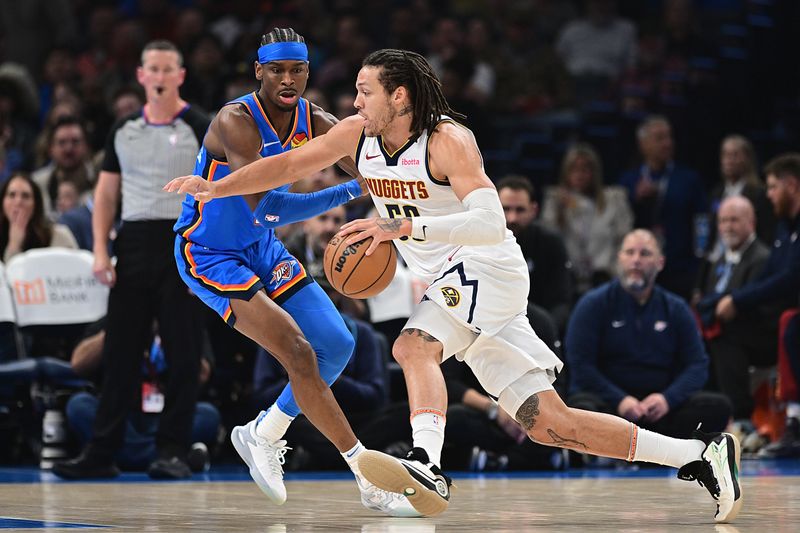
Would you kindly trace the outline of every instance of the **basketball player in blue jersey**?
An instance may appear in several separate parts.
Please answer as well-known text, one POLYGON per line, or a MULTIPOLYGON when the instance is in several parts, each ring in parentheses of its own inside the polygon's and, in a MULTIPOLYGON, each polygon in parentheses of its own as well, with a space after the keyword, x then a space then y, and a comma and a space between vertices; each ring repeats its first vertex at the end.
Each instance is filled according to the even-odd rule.
MULTIPOLYGON (((273 406, 245 425, 232 429, 232 444, 248 466, 255 482, 272 501, 281 505, 286 499, 282 466, 288 446, 282 435, 300 411, 335 445, 354 472, 365 507, 398 516, 419 516, 404 497, 383 491, 366 481, 358 472, 357 459, 364 448, 356 438, 328 386, 338 378, 353 352, 354 340, 333 303, 274 235, 274 227, 315 216, 364 193, 358 179, 314 193, 292 194, 284 187, 261 194, 243 195, 208 204, 186 196, 180 218, 176 222, 175 256, 180 274, 189 288, 230 325, 269 351, 286 368, 290 381, 273 406)), ((210 125, 197 158, 195 172, 211 183, 253 162, 297 148, 315 136, 326 133, 337 121, 334 117, 302 97, 309 76, 307 48, 302 37, 290 29, 276 29, 263 36, 254 72, 261 89, 225 104, 210 125)), ((359 176, 350 157, 337 162, 353 177, 359 176)))
POLYGON ((729 433, 694 433, 691 439, 675 439, 643 429, 620 417, 569 408, 551 386, 562 363, 534 333, 526 316, 529 281, 527 266, 512 233, 508 231, 498 193, 483 169, 481 156, 471 131, 451 120, 460 117, 451 110, 442 93, 441 85, 426 60, 418 54, 401 50, 378 50, 364 59, 356 82, 358 115, 341 120, 326 134, 293 151, 247 165, 220 181, 208 182, 194 175, 174 179, 164 189, 189 194, 202 201, 267 190, 290 183, 353 153, 360 172, 370 184, 370 194, 381 217, 346 223, 339 232, 351 242, 373 236, 368 253, 381 241, 392 240, 411 269, 429 283, 422 301, 417 305, 393 347, 393 355, 403 369, 409 395, 414 447, 403 460, 374 451, 363 451, 358 464, 364 476, 380 488, 405 495, 420 513, 431 516, 446 510, 450 499, 449 480, 441 471, 439 462, 443 443, 447 394, 439 364, 452 355, 467 363, 481 383, 506 413, 514 417, 532 440, 540 443, 613 458, 652 462, 677 467, 680 479, 701 481, 716 503, 715 522, 732 521, 743 503, 738 476, 740 456, 739 440, 729 433))

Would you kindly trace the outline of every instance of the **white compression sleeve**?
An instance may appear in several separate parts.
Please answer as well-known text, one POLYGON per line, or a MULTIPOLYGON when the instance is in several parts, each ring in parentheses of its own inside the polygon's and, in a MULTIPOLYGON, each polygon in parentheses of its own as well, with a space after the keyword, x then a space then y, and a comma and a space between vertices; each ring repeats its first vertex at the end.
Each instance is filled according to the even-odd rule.
POLYGON ((463 199, 462 204, 468 209, 463 212, 439 216, 420 216, 411 218, 412 226, 411 236, 418 239, 425 239, 459 245, 486 245, 499 244, 505 239, 506 231, 506 225, 505 216, 497 193, 494 188, 485 187, 477 189, 471 192, 463 199))

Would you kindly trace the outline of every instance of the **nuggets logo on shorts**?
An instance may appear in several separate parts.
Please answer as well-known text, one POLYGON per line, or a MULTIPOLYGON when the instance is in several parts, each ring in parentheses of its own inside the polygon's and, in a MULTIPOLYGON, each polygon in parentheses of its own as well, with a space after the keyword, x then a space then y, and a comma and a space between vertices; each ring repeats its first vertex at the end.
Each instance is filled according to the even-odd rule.
POLYGON ((270 283, 273 284, 288 280, 293 277, 293 270, 294 270, 292 262, 288 261, 285 261, 280 263, 273 269, 272 273, 272 277, 270 283))
POLYGON ((297 133, 291 140, 291 148, 293 149, 301 146, 308 141, 307 135, 304 133, 297 133))
POLYGON ((456 307, 460 303, 461 297, 460 293, 455 289, 451 287, 447 286, 440 289, 444 297, 446 305, 449 307, 456 307))

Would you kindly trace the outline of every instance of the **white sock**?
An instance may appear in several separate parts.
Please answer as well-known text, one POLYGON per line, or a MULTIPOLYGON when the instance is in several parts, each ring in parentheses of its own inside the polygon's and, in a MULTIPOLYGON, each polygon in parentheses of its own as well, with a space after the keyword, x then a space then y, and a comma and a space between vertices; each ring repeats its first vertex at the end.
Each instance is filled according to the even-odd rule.
POLYGON ((786 408, 786 417, 789 418, 800 419, 800 403, 794 402, 788 402, 786 408))
POLYGON ((444 435, 446 419, 444 413, 438 409, 426 408, 415 409, 411 414, 411 419, 413 446, 423 448, 427 453, 430 461, 438 467, 441 466, 441 453, 444 441, 444 435))
POLYGON ((662 435, 636 426, 631 424, 632 434, 631 451, 632 461, 641 461, 671 466, 679 468, 690 462, 699 460, 706 444, 699 440, 693 439, 678 439, 662 435))
POLYGON ((278 441, 283 437, 294 418, 281 411, 276 405, 272 405, 267 412, 260 416, 256 423, 256 427, 255 431, 257 435, 271 443, 278 441))
POLYGON ((360 476, 360 471, 358 468, 358 456, 366 449, 358 439, 356 443, 351 449, 341 453, 343 458, 356 476, 360 476))

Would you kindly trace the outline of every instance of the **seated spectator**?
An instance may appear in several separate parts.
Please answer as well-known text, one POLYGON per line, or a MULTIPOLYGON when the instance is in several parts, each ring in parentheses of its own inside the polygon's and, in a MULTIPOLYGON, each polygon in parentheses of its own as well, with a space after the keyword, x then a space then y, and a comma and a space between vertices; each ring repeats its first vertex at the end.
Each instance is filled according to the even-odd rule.
POLYGON ((2 260, 6 262, 17 254, 34 248, 55 247, 78 248, 76 241, 67 227, 49 222, 45 216, 43 199, 41 191, 28 175, 17 173, 0 187, 0 196, 3 204, 0 213, 0 249, 3 253, 2 260))
POLYGON ((730 402, 721 394, 702 391, 708 376, 708 360, 697 325, 687 304, 677 296, 656 285, 655 280, 664 265, 664 258, 654 235, 648 230, 634 230, 626 236, 618 254, 619 277, 587 293, 577 302, 567 329, 565 349, 571 375, 568 404, 573 407, 616 414, 644 428, 677 438, 688 438, 701 421, 704 431, 717 432, 726 429, 731 412, 730 402))
MULTIPOLYGON (((514 418, 498 407, 498 403, 488 395, 467 365, 453 357, 442 363, 442 370, 448 390, 447 431, 448 438, 443 453, 443 466, 452 470, 502 470, 557 469, 565 466, 562 451, 536 443, 527 438, 525 431, 514 418)), ((544 309, 533 304, 528 305, 528 318, 535 331, 546 345, 556 354, 560 354, 557 328, 552 319, 544 309)))
POLYGON ((59 217, 66 212, 76 208, 81 202, 81 197, 80 192, 76 184, 70 181, 63 181, 58 186, 55 204, 55 211, 59 217))
MULTIPOLYGON (((159 415, 164 406, 164 397, 161 392, 162 383, 169 371, 157 334, 149 352, 144 354, 142 367, 143 379, 139 409, 133 411, 128 417, 123 446, 115 453, 115 461, 123 470, 144 470, 158 458, 158 452, 156 443, 159 415)), ((201 472, 209 467, 209 450, 213 451, 216 446, 220 422, 220 413, 212 403, 198 401, 196 406, 192 430, 192 447, 185 460, 193 472, 201 472)), ((87 328, 86 337, 75 347, 70 363, 76 375, 98 382, 102 371, 102 354, 105 337, 105 318, 87 328)), ((66 415, 68 426, 82 448, 91 440, 94 422, 99 404, 97 396, 88 392, 79 392, 70 397, 66 406, 66 415)), ((201 361, 200 374, 201 385, 207 383, 213 370, 210 356, 205 355, 201 361)))
POLYGON ((632 229, 633 218, 625 190, 617 186, 603 187, 602 164, 596 151, 589 144, 576 144, 567 151, 563 160, 559 186, 546 188, 543 203, 542 220, 544 224, 558 232, 563 238, 569 255, 576 284, 576 292, 579 296, 593 287, 610 280, 615 274, 615 256, 624 235, 632 229))
MULTIPOLYGON (((360 427, 372 419, 386 404, 389 396, 387 376, 388 345, 381 344, 375 332, 369 324, 342 313, 342 317, 355 342, 353 354, 339 378, 329 387, 356 434, 360 427)), ((290 425, 284 437, 295 450, 288 460, 288 469, 339 469, 343 467, 341 455, 325 436, 317 430, 302 413, 290 425)), ((274 404, 284 387, 289 383, 288 376, 282 365, 262 348, 258 348, 253 381, 253 401, 257 409, 274 404)), ((334 292, 324 276, 316 279, 319 285, 335 298, 334 292)))
MULTIPOLYGON (((797 296, 800 291, 800 198, 800 153, 785 153, 771 160, 764 169, 767 179, 767 194, 773 205, 775 215, 779 222, 776 232, 776 239, 766 264, 759 277, 726 295, 716 304, 716 317, 724 324, 743 314, 755 312, 758 307, 765 304, 774 304, 782 311, 797 306, 797 296)), ((786 429, 782 438, 761 450, 760 454, 766 457, 800 456, 800 405, 794 401, 787 406, 787 420, 786 429)), ((793 370, 796 375, 800 375, 797 368, 793 370)))
MULTIPOLYGON (((79 248, 89 251, 93 251, 94 239, 92 229, 92 217, 93 199, 90 197, 79 202, 76 206, 71 209, 61 212, 57 223, 64 225, 69 229, 76 241, 79 248)), ((68 182, 61 185, 63 186, 69 186, 68 182)))
POLYGON ((519 176, 508 176, 497 183, 498 194, 505 213, 507 226, 516 237, 528 266, 530 277, 529 301, 547 310, 553 318, 560 332, 564 331, 572 301, 571 266, 563 239, 557 234, 535 220, 539 207, 535 199, 533 186, 527 178, 519 176))
POLYGON ((91 161, 91 153, 87 139, 87 133, 84 125, 81 120, 75 117, 69 116, 60 118, 52 127, 49 133, 48 144, 48 150, 50 161, 47 165, 33 172, 32 178, 42 191, 45 204, 45 211, 48 217, 53 218, 57 217, 56 206, 60 183, 72 182, 80 195, 89 194, 92 189, 96 179, 95 169, 91 161))
POLYGON ((749 200, 742 196, 731 196, 724 200, 719 208, 717 218, 718 232, 723 252, 717 260, 708 264, 700 278, 695 298, 697 309, 701 316, 718 388, 732 401, 735 421, 746 428, 754 407, 754 401, 750 391, 749 366, 768 367, 775 364, 777 355, 777 328, 779 309, 773 305, 764 305, 720 325, 714 316, 715 305, 722 296, 749 283, 760 275, 769 256, 769 247, 755 235, 755 215, 753 207, 749 200))
MULTIPOLYGON (((720 170, 722 181, 716 185, 711 193, 711 216, 716 216, 722 202, 727 198, 734 196, 743 196, 749 200, 754 210, 757 236, 763 243, 773 243, 776 222, 772 207, 766 195, 766 188, 758 175, 754 148, 748 139, 739 135, 729 135, 723 139, 720 149, 720 170)), ((722 244, 716 234, 712 233, 710 256, 711 261, 715 260, 722 254, 722 244)), ((712 220, 711 230, 715 230, 717 226, 712 220)))
POLYGON ((708 218, 704 184, 696 172, 674 162, 674 142, 671 125, 665 117, 654 115, 645 119, 638 127, 636 132, 643 163, 638 169, 627 171, 619 181, 628 191, 630 204, 634 212, 634 227, 650 229, 662 243, 666 264, 657 281, 662 287, 688 300, 696 278, 699 260, 707 250, 709 233, 703 224, 708 224, 708 218))
POLYGON ((556 49, 576 83, 576 87, 579 100, 585 102, 600 96, 627 69, 634 66, 636 59, 636 38, 637 28, 633 23, 617 16, 616 0, 588 0, 585 4, 585 16, 572 21, 565 25, 556 40, 556 49))
POLYGON ((32 162, 37 128, 37 116, 39 112, 39 103, 36 84, 28 69, 19 64, 7 61, 0 64, 0 182, 4 182, 15 173, 30 168, 32 162))

